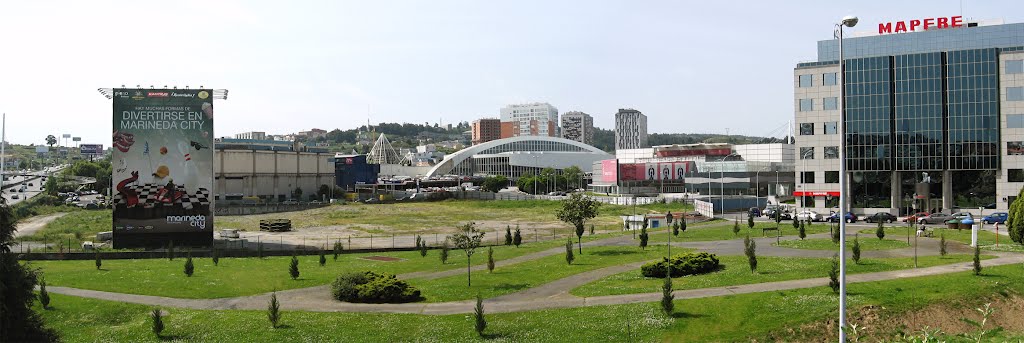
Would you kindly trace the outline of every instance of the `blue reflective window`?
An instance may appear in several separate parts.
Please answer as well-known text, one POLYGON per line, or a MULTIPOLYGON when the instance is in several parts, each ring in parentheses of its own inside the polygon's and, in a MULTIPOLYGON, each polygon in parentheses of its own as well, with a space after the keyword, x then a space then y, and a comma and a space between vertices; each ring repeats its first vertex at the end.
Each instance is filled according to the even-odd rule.
POLYGON ((1006 92, 1007 101, 1024 101, 1024 87, 1007 87, 1006 92))
POLYGON ((809 74, 798 75, 799 83, 799 87, 803 88, 804 87, 813 87, 812 76, 813 75, 809 74))
POLYGON ((799 102, 799 111, 803 112, 804 111, 809 111, 813 110, 813 99, 800 99, 799 102))
POLYGON ((837 110, 838 108, 838 104, 837 97, 827 97, 823 99, 823 109, 826 110, 837 110))
POLYGON ((837 74, 839 73, 827 73, 823 74, 823 85, 828 86, 838 85, 837 84, 837 74))
POLYGON ((1005 63, 1005 72, 1008 74, 1017 74, 1024 73, 1024 60, 1006 60, 1005 63))
POLYGON ((1008 114, 1007 117, 1007 128, 1024 128, 1024 115, 1020 114, 1008 114))

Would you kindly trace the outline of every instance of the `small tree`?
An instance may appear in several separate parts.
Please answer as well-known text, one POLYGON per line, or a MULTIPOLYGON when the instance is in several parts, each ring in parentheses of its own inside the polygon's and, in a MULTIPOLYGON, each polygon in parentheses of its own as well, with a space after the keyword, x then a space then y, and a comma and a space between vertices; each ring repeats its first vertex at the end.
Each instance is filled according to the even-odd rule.
POLYGON ((880 241, 881 240, 884 239, 885 235, 884 226, 883 221, 879 220, 876 231, 876 235, 880 241))
POLYGON ((275 290, 272 294, 268 306, 267 311, 268 319, 272 326, 272 328, 277 328, 281 318, 280 305, 277 299, 275 290))
POLYGON ((169 241, 168 244, 166 251, 168 260, 173 261, 173 260, 175 256, 174 243, 173 241, 169 241))
POLYGON ((831 266, 829 272, 829 276, 830 280, 829 285, 831 289, 832 289, 834 293, 838 293, 840 288, 839 275, 839 266, 838 253, 831 259, 831 266))
POLYGON ((191 256, 191 252, 189 252, 186 259, 184 266, 184 273, 187 277, 191 277, 193 275, 194 271, 194 266, 193 261, 191 256))
POLYGON ((319 264, 321 267, 325 266, 325 265, 327 261, 324 250, 320 250, 319 253, 319 264))
POLYGON ((853 243, 852 250, 852 258, 855 263, 855 264, 859 264, 860 259, 861 255, 861 247, 859 243, 859 235, 855 234, 855 239, 853 243))
POLYGON ((980 260, 980 244, 976 244, 974 248, 973 259, 973 269, 974 275, 979 275, 981 274, 982 268, 980 260))
POLYGON ((944 232, 940 235, 940 241, 939 245, 940 251, 940 256, 946 256, 947 254, 947 245, 945 237, 944 232))
POLYGON ((339 255, 343 250, 344 249, 343 245, 340 241, 336 241, 333 246, 332 253, 333 251, 333 258, 336 262, 339 256, 339 255))
POLYGON ((644 251, 648 243, 649 236, 647 231, 646 224, 642 229, 640 235, 639 234, 640 242, 640 246, 644 251))
POLYGON ((507 245, 512 245, 513 241, 513 237, 512 235, 510 226, 506 226, 506 229, 504 245, 509 246, 507 245))
POLYGON ((687 223, 685 217, 685 215, 681 215, 678 221, 680 225, 680 232, 684 234, 687 228, 687 223))
POLYGON ((799 225, 798 231, 798 235, 801 240, 805 239, 807 235, 806 234, 806 229, 804 224, 805 223, 801 221, 799 225))
POLYGON ((449 238, 457 249, 463 250, 467 258, 467 287, 471 286, 471 256, 475 253, 475 249, 479 247, 484 236, 485 232, 478 231, 475 227, 475 223, 471 222, 458 227, 461 231, 449 237, 449 238))
POLYGON ((495 267, 495 263, 493 255, 493 247, 488 247, 488 258, 487 267, 489 272, 493 272, 493 271, 495 267))
POLYGON ((46 283, 45 279, 41 279, 39 284, 40 288, 38 298, 43 309, 49 309, 50 299, 48 292, 46 288, 46 283))
POLYGON ((753 213, 748 213, 747 223, 748 229, 753 229, 755 225, 753 213))
POLYGON ((442 263, 442 264, 446 264, 449 256, 449 252, 450 248, 449 247, 447 239, 443 244, 440 251, 439 258, 442 263))
POLYGON ((565 257, 566 262, 571 265, 574 260, 573 248, 571 238, 568 238, 567 242, 565 246, 566 250, 565 257))
POLYGON ((679 232, 679 228, 680 226, 679 221, 675 221, 677 222, 673 223, 672 235, 674 236, 678 236, 679 232))
POLYGON ((594 235, 595 233, 595 225, 593 224, 591 224, 589 228, 589 233, 590 235, 594 235))
POLYGON ((482 297, 477 293, 476 301, 476 305, 474 311, 475 325, 475 329, 478 334, 483 338, 483 333, 486 328, 487 324, 485 316, 482 297))
POLYGON ((581 238, 584 232, 584 226, 586 221, 595 217, 599 214, 599 208, 601 203, 583 193, 573 193, 570 197, 562 201, 561 207, 556 213, 556 217, 563 222, 573 225, 579 241, 579 251, 582 255, 582 243, 581 238))
POLYGON ((513 240, 513 245, 517 247, 517 248, 521 245, 522 241, 522 238, 520 230, 517 224, 517 227, 514 233, 513 240))
POLYGON ((95 261, 95 265, 97 270, 100 270, 102 266, 102 262, 100 254, 98 249, 96 249, 94 253, 95 261))
POLYGON ((756 242, 753 240, 751 240, 749 234, 745 237, 744 243, 745 247, 744 252, 748 259, 748 263, 752 274, 756 272, 757 267, 756 246, 756 242))
POLYGON ((831 230, 831 237, 834 244, 838 244, 840 240, 840 233, 841 233, 838 227, 833 227, 831 230))
POLYGON ((211 251, 211 259, 215 266, 218 266, 219 264, 219 249, 213 248, 211 251))
POLYGON ((151 310, 152 327, 152 331, 157 337, 161 337, 161 334, 164 329, 164 324, 162 320, 162 313, 159 308, 155 308, 151 310))
POLYGON ((428 248, 426 243, 424 239, 420 244, 419 247, 419 252, 421 256, 421 257, 425 257, 427 255, 428 249, 428 248))
POLYGON ((289 274, 293 280, 296 280, 300 275, 298 258, 293 254, 289 265, 289 274))
MULTIPOLYGON (((665 314, 669 316, 672 316, 674 312, 674 300, 672 280, 670 274, 672 273, 666 273, 666 274, 662 289, 663 292, 661 302, 662 309, 665 314)), ((667 265, 671 266, 671 262, 667 265)))
POLYGON ((738 221, 738 217, 734 219, 734 224, 732 228, 732 232, 734 233, 734 236, 737 236, 741 229, 738 221))

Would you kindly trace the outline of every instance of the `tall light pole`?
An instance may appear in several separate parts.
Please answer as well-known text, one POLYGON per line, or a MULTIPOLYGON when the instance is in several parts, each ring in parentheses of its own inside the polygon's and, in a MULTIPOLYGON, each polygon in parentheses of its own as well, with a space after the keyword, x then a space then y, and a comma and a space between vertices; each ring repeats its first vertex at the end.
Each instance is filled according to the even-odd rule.
MULTIPOLYGON (((843 52, 843 27, 854 27, 858 22, 858 18, 854 16, 845 16, 836 26, 835 35, 838 40, 839 50, 839 73, 838 71, 840 92, 838 100, 840 113, 839 126, 840 141, 839 150, 840 167, 839 172, 840 199, 839 208, 840 218, 844 218, 846 211, 847 195, 846 159, 845 142, 846 138, 845 125, 845 64, 843 52)), ((845 312, 846 308, 846 271, 845 246, 846 220, 839 220, 840 238, 840 268, 839 329, 840 342, 845 342, 846 338, 845 332, 846 320, 845 312)))
POLYGON ((724 172, 725 166, 724 162, 731 156, 740 156, 736 153, 732 153, 723 158, 720 170, 720 187, 721 195, 720 193, 721 198, 720 202, 722 213, 724 219, 724 172))

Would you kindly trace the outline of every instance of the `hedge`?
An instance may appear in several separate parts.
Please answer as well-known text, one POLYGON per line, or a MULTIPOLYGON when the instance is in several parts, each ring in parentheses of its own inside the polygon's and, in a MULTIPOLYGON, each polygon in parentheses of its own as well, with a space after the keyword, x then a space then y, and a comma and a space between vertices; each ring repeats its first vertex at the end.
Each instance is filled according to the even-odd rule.
MULTIPOLYGON (((698 253, 687 253, 673 256, 671 259, 672 269, 672 277, 708 273, 717 270, 720 264, 718 258, 713 254, 703 252, 698 253)), ((641 268, 642 275, 646 277, 656 277, 661 278, 665 277, 668 265, 671 261, 667 258, 663 258, 662 261, 651 262, 644 264, 641 268)))
POLYGON ((331 285, 332 296, 335 300, 358 303, 398 303, 413 302, 422 300, 420 291, 404 281, 400 280, 393 274, 366 271, 364 272, 351 272, 340 275, 331 285))

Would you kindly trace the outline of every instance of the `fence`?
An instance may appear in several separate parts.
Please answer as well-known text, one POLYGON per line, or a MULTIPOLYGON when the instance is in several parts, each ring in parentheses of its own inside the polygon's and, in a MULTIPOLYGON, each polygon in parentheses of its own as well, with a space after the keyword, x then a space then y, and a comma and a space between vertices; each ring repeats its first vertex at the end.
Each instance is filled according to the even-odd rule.
POLYGON ((225 205, 217 204, 214 208, 214 214, 227 216, 238 215, 249 215, 297 211, 326 206, 326 204, 311 204, 307 203, 287 204, 276 203, 276 204, 242 205, 225 205))

